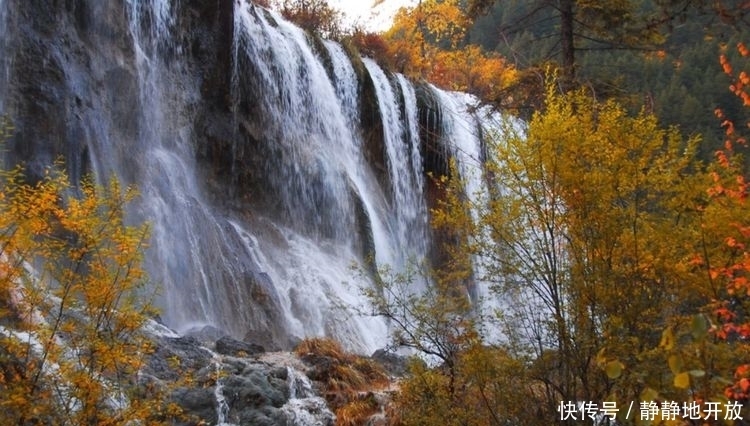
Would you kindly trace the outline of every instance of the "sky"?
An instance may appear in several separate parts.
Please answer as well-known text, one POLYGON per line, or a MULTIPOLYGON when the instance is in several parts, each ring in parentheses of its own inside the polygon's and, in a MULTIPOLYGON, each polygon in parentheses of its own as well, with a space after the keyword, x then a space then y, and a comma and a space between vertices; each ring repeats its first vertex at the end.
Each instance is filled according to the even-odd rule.
POLYGON ((380 4, 373 8, 374 0, 328 0, 329 5, 344 12, 347 25, 360 24, 370 31, 383 31, 389 28, 393 17, 398 9, 405 6, 414 6, 419 0, 383 0, 380 4))

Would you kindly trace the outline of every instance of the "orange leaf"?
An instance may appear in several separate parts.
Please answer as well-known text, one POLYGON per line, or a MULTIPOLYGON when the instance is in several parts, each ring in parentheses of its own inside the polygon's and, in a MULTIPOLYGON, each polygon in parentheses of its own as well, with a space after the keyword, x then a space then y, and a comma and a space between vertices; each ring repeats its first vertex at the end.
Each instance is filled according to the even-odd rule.
POLYGON ((731 387, 726 387, 728 388, 725 388, 723 393, 727 398, 732 399, 734 398, 735 394, 731 387))
POLYGON ((690 259, 689 264, 695 266, 700 266, 704 265, 704 261, 702 257, 702 256, 696 254, 690 259))
POLYGON ((747 278, 743 277, 738 277, 736 278, 735 278, 733 283, 734 283, 735 288, 739 289, 742 288, 746 288, 748 283, 747 278))
POLYGON ((744 364, 737 367, 735 373, 735 377, 742 377, 747 376, 750 371, 750 364, 744 364))
POLYGON ((734 132, 734 125, 732 121, 728 120, 724 120, 721 124, 722 127, 726 127, 726 134, 729 135, 733 134, 734 132))

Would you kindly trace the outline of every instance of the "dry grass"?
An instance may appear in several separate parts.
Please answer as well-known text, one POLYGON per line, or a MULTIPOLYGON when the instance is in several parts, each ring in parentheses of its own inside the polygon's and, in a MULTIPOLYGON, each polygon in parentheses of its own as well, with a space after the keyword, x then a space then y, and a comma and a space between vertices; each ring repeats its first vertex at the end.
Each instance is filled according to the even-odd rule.
POLYGON ((380 411, 380 407, 378 402, 371 393, 367 395, 351 401, 337 410, 336 411, 336 426, 356 426, 365 424, 372 415, 380 411))
POLYGON ((329 338, 309 338, 304 340, 296 347, 295 352, 298 356, 303 357, 310 355, 329 357, 337 360, 344 361, 355 356, 344 352, 339 343, 329 338))
POLYGON ((344 426, 352 426, 364 424, 368 418, 380 410, 379 404, 372 395, 372 391, 383 389, 389 386, 390 382, 387 374, 376 362, 367 358, 348 353, 334 340, 326 338, 311 338, 303 341, 295 348, 295 353, 307 362, 314 365, 310 377, 322 383, 322 390, 331 409, 335 411, 337 418, 337 425, 344 426))

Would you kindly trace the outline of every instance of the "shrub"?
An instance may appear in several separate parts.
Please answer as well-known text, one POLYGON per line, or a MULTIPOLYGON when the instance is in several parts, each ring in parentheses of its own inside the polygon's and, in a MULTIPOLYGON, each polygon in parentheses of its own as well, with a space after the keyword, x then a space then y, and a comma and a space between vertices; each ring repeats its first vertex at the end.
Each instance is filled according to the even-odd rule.
POLYGON ((152 306, 141 298, 146 276, 141 264, 148 233, 147 226, 127 226, 124 221, 124 206, 137 195, 132 188, 122 189, 116 179, 102 187, 87 181, 76 187, 71 186, 65 173, 54 167, 37 183, 27 183, 20 167, 0 173, 0 356, 0 424, 104 425, 159 424, 175 407, 166 405, 154 389, 146 389, 138 384, 138 374, 151 348, 148 340, 139 331, 152 313, 152 306))

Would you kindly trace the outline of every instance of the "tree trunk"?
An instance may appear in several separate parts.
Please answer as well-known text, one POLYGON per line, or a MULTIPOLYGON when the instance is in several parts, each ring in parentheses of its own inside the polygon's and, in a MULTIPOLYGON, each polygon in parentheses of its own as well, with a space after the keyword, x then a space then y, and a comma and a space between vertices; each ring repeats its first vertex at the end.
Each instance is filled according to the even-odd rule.
POLYGON ((562 79, 563 83, 567 88, 571 87, 575 79, 575 55, 574 34, 573 30, 574 26, 574 10, 575 0, 559 0, 560 22, 560 37, 562 61, 562 79))

